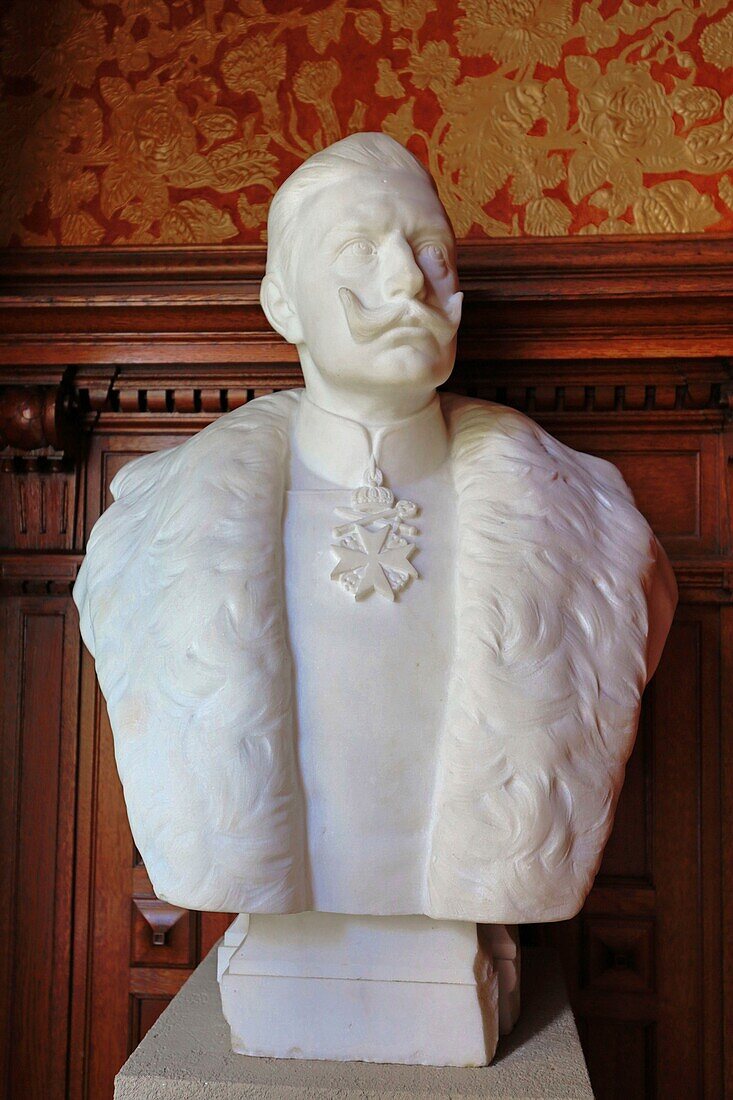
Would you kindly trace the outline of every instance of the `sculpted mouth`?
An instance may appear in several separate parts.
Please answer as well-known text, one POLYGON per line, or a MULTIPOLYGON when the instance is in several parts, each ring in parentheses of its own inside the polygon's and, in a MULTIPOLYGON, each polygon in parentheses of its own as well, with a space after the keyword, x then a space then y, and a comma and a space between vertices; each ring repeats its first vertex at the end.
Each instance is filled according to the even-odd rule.
POLYGON ((358 343, 365 343, 376 339, 383 335, 402 330, 415 330, 432 335, 441 346, 448 344, 454 337, 460 321, 462 298, 462 292, 456 292, 449 300, 444 311, 440 311, 413 300, 408 300, 395 304, 391 303, 371 309, 365 307, 354 293, 346 287, 341 287, 338 291, 352 338, 358 343))

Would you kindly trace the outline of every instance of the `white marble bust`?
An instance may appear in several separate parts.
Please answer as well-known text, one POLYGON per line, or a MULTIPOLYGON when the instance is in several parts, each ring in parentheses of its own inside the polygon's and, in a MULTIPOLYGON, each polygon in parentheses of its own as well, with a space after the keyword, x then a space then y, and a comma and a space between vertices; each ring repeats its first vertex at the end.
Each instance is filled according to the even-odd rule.
POLYGON ((313 156, 286 181, 272 203, 262 305, 273 327, 298 348, 306 387, 263 397, 222 418, 180 446, 133 461, 111 485, 115 501, 95 526, 74 594, 108 707, 133 835, 159 896, 186 907, 256 914, 314 912, 498 924, 565 919, 579 911, 598 868, 637 728, 641 694, 659 659, 677 597, 668 561, 615 466, 566 447, 521 413, 495 404, 436 392, 452 372, 461 304, 452 229, 429 176, 409 152, 384 135, 359 133, 313 156))

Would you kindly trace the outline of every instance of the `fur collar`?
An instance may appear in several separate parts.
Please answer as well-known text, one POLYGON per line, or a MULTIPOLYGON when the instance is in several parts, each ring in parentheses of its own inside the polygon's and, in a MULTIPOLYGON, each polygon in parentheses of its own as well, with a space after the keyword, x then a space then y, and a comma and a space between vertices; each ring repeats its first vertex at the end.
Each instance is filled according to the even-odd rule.
MULTIPOLYGON (((436 918, 506 923, 565 919, 579 910, 596 874, 635 734, 646 673, 647 601, 656 543, 615 466, 562 445, 522 414, 492 403, 443 394, 458 504, 457 646, 437 770, 423 912, 436 918)), ((289 650, 283 597, 282 512, 291 420, 302 390, 261 397, 219 420, 180 446, 144 457, 124 467, 111 484, 115 501, 95 526, 74 592, 85 642, 96 658, 98 678, 108 707, 133 835, 159 896, 188 908, 241 912, 291 912, 309 908, 302 798, 296 777, 289 650)))

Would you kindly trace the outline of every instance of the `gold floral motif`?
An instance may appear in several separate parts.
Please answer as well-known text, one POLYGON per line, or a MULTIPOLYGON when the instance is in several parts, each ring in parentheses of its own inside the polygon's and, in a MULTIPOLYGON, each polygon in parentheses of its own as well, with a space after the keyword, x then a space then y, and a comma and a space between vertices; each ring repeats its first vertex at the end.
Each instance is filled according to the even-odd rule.
POLYGON ((411 148, 429 167, 459 237, 701 231, 733 227, 733 0, 494 0, 287 0, 50 0, 8 0, 0 19, 0 69, 7 89, 0 113, 0 234, 5 244, 198 244, 263 239, 270 195, 295 165, 325 145, 357 130, 380 128, 411 148))
POLYGON ((112 140, 126 160, 157 177, 177 168, 196 152, 196 128, 186 109, 177 96, 175 88, 168 84, 145 93, 133 93, 127 82, 121 79, 103 78, 100 85, 103 97, 115 109, 111 119, 112 140))
POLYGON ((367 9, 356 13, 354 21, 355 28, 359 33, 369 44, 374 45, 378 43, 382 37, 383 29, 381 15, 376 11, 367 9))
POLYGON ((402 29, 417 31, 422 28, 428 14, 436 9, 438 0, 382 0, 381 7, 389 18, 392 31, 398 31, 402 29))
POLYGON ((583 3, 580 7, 578 18, 578 25, 584 37, 588 51, 592 53, 600 49, 615 45, 619 37, 619 26, 613 22, 603 18, 593 3, 583 3))
POLYGON ((301 102, 315 107, 323 126, 323 141, 317 143, 325 145, 337 141, 341 135, 339 120, 333 102, 333 92, 341 80, 341 68, 334 59, 320 62, 303 62, 295 74, 293 81, 293 90, 296 96, 301 102))
POLYGON ((160 240, 165 243, 182 244, 217 243, 237 234, 237 229, 228 213, 218 210, 205 200, 200 199, 182 201, 170 208, 161 219, 160 240))
MULTIPOLYGON (((9 97, 0 116, 0 143, 3 149, 15 153, 0 158, 0 230, 5 240, 9 239, 29 209, 46 195, 52 217, 69 218, 98 190, 98 182, 94 180, 94 192, 90 192, 88 173, 84 166, 98 156, 102 133, 102 115, 96 104, 88 100, 49 100, 44 97, 32 98, 9 97)), ((89 234, 98 242, 104 230, 97 223, 100 233, 95 230, 89 234)))
POLYGON ((89 10, 77 4, 55 3, 50 0, 34 0, 34 2, 11 6, 4 21, 4 41, 0 50, 0 64, 8 76, 33 77, 40 91, 51 91, 64 96, 76 84, 89 89, 95 78, 100 64, 111 55, 105 40, 105 20, 101 12, 89 10))
POLYGON ((733 180, 728 176, 722 176, 718 183, 718 192, 722 200, 733 213, 733 180))
POLYGON ((388 60, 380 58, 377 62, 378 79, 375 86, 375 90, 377 95, 384 98, 392 98, 399 99, 403 97, 405 93, 405 89, 399 77, 388 60))
POLYGON ((527 204, 525 210, 525 229, 531 236, 560 236, 566 233, 570 223, 571 215, 567 207, 559 200, 544 196, 532 199, 527 204))
POLYGON ((607 70, 602 76, 597 62, 591 58, 582 59, 585 64, 581 66, 576 59, 568 59, 566 70, 571 81, 581 90, 578 96, 579 127, 599 151, 612 150, 623 157, 633 156, 639 158, 662 156, 674 134, 672 112, 664 88, 652 78, 648 70, 640 66, 630 70, 619 66, 607 70), (569 65, 570 60, 576 60, 576 64, 569 65))
POLYGON ((711 24, 704 29, 700 37, 700 46, 703 57, 709 63, 724 71, 733 67, 733 13, 729 13, 721 20, 711 24))
POLYGON ((464 56, 480 56, 487 53, 498 61, 526 67, 541 62, 547 65, 557 65, 560 58, 560 51, 571 23, 571 0, 462 0, 461 6, 466 16, 457 23, 457 39, 459 47, 464 56))
POLYGON ((221 70, 224 81, 230 90, 241 93, 252 92, 260 97, 276 91, 285 77, 286 65, 286 50, 282 43, 272 43, 267 35, 261 34, 254 34, 244 40, 243 44, 225 54, 221 63, 221 70))
POLYGON ((724 117, 722 121, 703 127, 697 127, 690 132, 685 143, 687 155, 694 171, 701 172, 707 171, 713 173, 728 170, 733 166, 733 97, 729 97, 724 104, 724 117))
POLYGON ((319 105, 323 99, 330 99, 334 90, 341 79, 341 69, 337 62, 333 60, 321 62, 303 62, 297 71, 293 80, 293 89, 296 95, 302 102, 314 105, 319 105))
POLYGON ((714 88, 707 88, 690 85, 680 85, 669 98, 670 105, 675 113, 679 114, 687 125, 699 122, 716 114, 720 111, 722 105, 719 93, 714 88))
POLYGON ((710 196, 698 192, 688 180, 671 180, 652 186, 637 199, 634 208, 636 225, 641 231, 652 233, 703 231, 714 224, 719 218, 710 196))
POLYGON ((61 217, 61 244, 70 246, 79 245, 94 245, 100 243, 104 233, 103 227, 86 211, 79 210, 72 212, 64 213, 61 217))
POLYGON ((195 119, 198 130, 211 143, 232 137, 237 132, 238 122, 236 113, 230 109, 217 107, 203 107, 197 114, 195 119))
POLYGON ((382 124, 382 131, 388 134, 402 144, 406 144, 413 135, 415 128, 413 112, 415 99, 410 99, 395 112, 385 117, 382 124))
POLYGON ((460 63, 458 59, 451 56, 448 43, 444 41, 431 41, 419 52, 415 52, 410 60, 409 67, 415 87, 422 89, 428 88, 437 93, 444 91, 456 82, 460 71, 460 63))
POLYGON ((339 41, 346 15, 346 5, 345 0, 337 0, 328 7, 312 14, 308 20, 306 28, 308 40, 318 54, 323 54, 330 43, 339 41))

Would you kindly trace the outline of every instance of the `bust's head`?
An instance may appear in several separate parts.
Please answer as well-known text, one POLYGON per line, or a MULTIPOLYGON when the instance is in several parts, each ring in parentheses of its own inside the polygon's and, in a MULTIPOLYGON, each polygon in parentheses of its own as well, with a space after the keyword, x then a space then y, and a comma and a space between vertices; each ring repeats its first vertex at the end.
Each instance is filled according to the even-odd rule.
POLYGON ((453 367, 462 296, 458 290, 453 230, 429 174, 411 153, 385 134, 363 133, 351 136, 312 156, 290 176, 275 195, 269 214, 267 268, 261 291, 262 306, 272 326, 298 349, 307 387, 319 404, 350 416, 388 407, 398 416, 426 401, 436 387, 447 379, 453 367))

